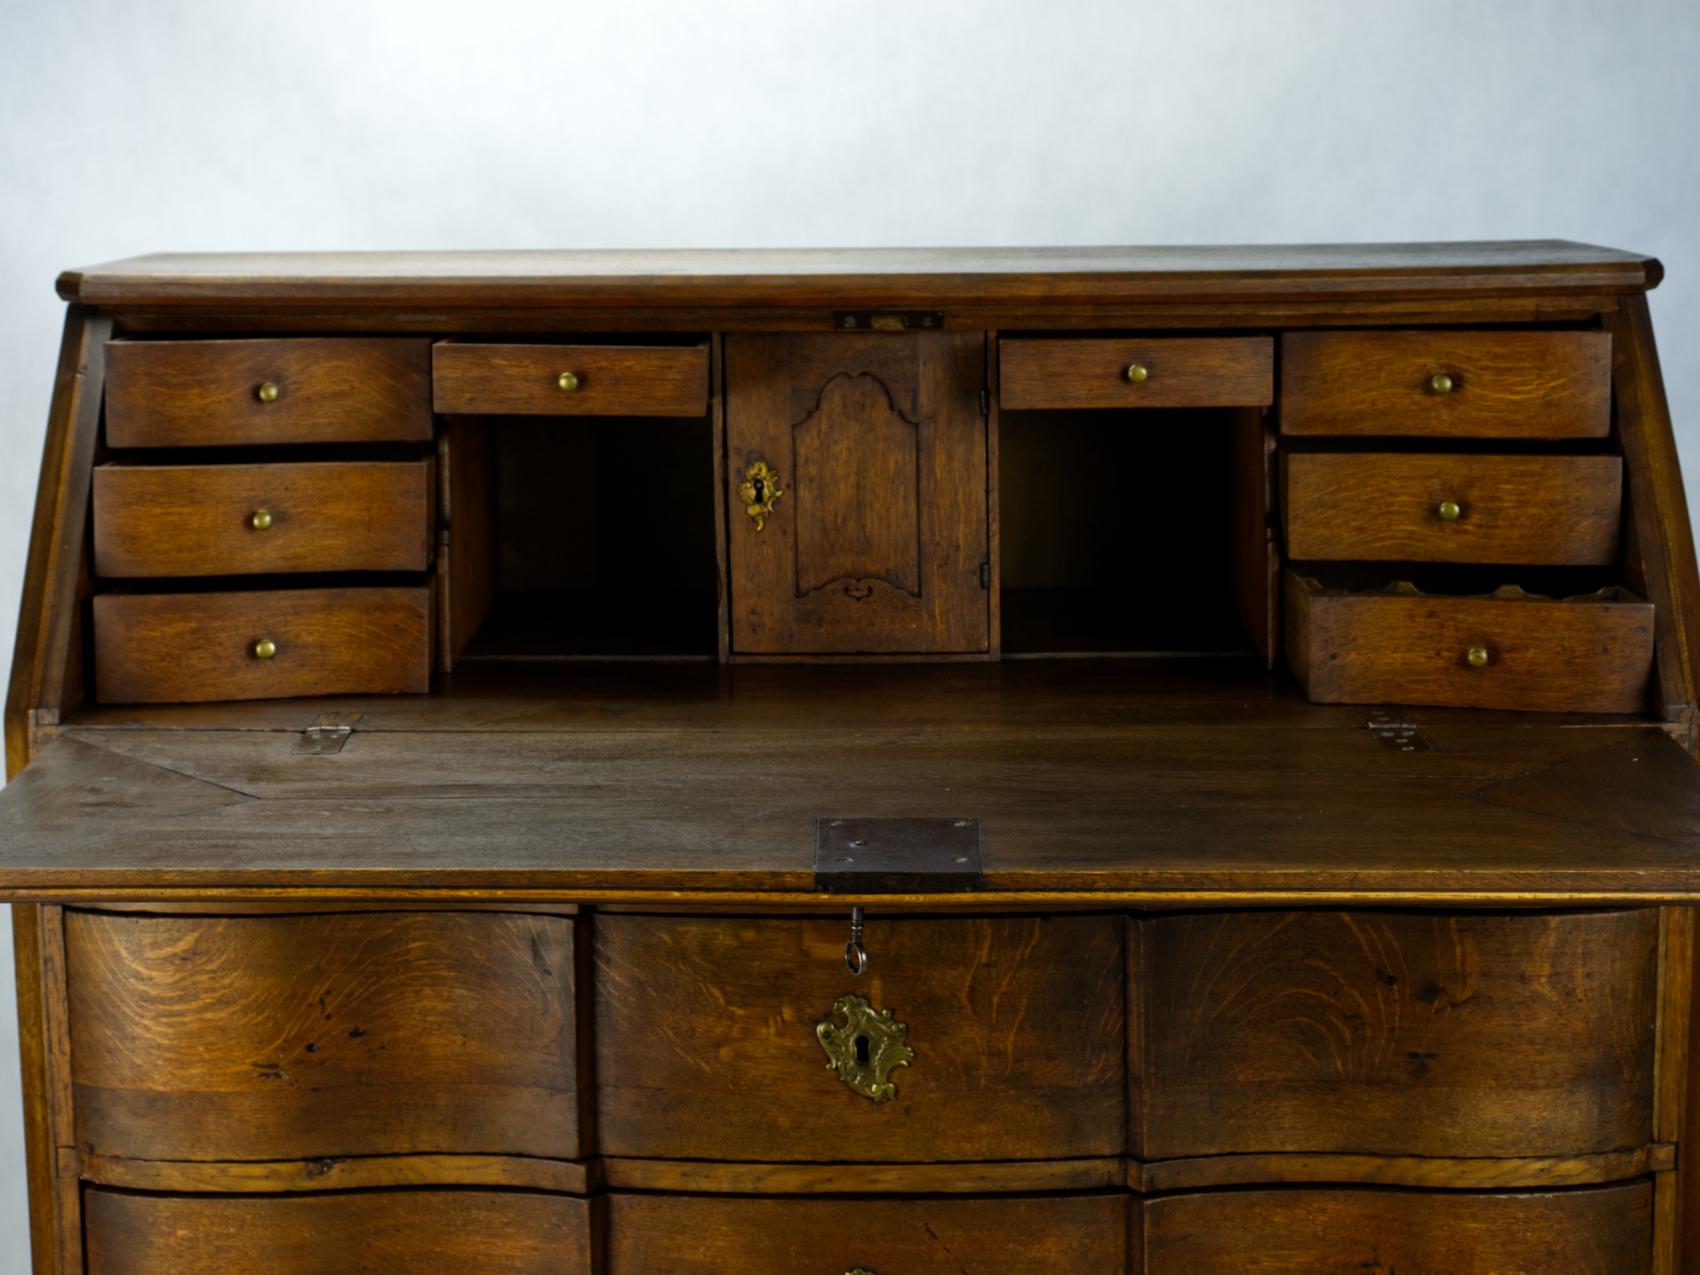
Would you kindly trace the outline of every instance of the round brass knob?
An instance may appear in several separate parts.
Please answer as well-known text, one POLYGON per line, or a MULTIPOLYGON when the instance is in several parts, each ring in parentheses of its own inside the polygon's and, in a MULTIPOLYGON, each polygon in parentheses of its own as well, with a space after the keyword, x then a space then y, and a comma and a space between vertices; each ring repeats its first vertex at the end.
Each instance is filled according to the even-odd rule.
POLYGON ((1445 395, 1451 393, 1456 386, 1453 377, 1446 373, 1436 373, 1429 379, 1429 388, 1435 395, 1445 395))
POLYGON ((1126 368, 1125 377, 1128 382, 1135 384, 1145 383, 1149 376, 1149 369, 1142 365, 1135 363, 1126 368))
POLYGON ((260 384, 256 389, 255 393, 258 400, 263 403, 272 403, 278 400, 281 391, 279 386, 273 382, 267 381, 260 384))
POLYGON ((273 515, 267 510, 261 509, 255 511, 250 515, 249 523, 253 530, 262 532, 270 529, 273 525, 273 515))
POLYGON ((263 638, 256 641, 252 647, 252 653, 255 658, 261 660, 270 660, 276 655, 278 647, 275 641, 269 638, 263 638))
POLYGON ((580 381, 575 373, 568 371, 562 371, 557 378, 558 388, 564 392, 574 392, 580 387, 580 381))
POLYGON ((1472 668, 1481 669, 1490 663, 1490 653, 1487 648, 1480 646, 1472 646, 1466 651, 1465 656, 1466 663, 1472 668))
POLYGON ((1445 522, 1454 522, 1459 520, 1462 512, 1461 507, 1457 502, 1449 499, 1440 501, 1436 509, 1437 518, 1445 522))

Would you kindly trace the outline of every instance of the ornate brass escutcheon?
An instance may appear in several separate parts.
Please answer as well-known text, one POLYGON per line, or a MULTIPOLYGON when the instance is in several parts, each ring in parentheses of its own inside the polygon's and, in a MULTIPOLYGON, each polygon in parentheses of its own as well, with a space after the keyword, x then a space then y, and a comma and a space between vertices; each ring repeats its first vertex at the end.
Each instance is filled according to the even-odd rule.
POLYGON ((767 518, 772 515, 776 502, 784 493, 778 473, 762 460, 757 460, 748 466, 738 489, 739 496, 747 512, 755 522, 755 529, 759 532, 764 528, 767 518))
POLYGON ((816 1025, 816 1034, 829 1059, 827 1066, 852 1090, 876 1103, 888 1102, 897 1095, 889 1076, 896 1067, 911 1065, 915 1052, 906 1044, 908 1025, 894 1020, 892 1010, 876 1010, 861 996, 845 995, 833 1004, 833 1014, 847 1020, 840 1026, 829 1017, 816 1025))

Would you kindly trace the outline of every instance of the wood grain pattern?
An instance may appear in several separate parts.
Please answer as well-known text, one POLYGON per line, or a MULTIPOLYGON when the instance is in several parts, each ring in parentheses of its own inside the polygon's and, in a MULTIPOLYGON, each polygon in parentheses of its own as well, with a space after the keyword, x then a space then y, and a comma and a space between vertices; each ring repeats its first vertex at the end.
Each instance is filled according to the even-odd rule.
POLYGON ((422 693, 428 690, 431 671, 431 596, 425 585, 179 594, 100 594, 94 601, 95 692, 104 703, 177 702, 350 693, 422 693), (278 651, 272 659, 256 659, 252 648, 259 639, 272 639, 278 651))
POLYGON ((1147 1159, 1263 1152, 1316 1152, 1499 1157, 1559 1156, 1643 1146, 1653 1138, 1658 912, 1640 911, 1508 916, 1347 913, 1236 913, 1160 918, 1146 921, 1144 1155, 1147 1159))
POLYGON ((1152 1275, 1208 1275, 1229 1271, 1253 1275, 1495 1275, 1547 1273, 1571 1275, 1642 1275, 1651 1271, 1651 1185, 1642 1183, 1559 1192, 1490 1194, 1313 1188, 1181 1194, 1144 1202, 1144 1254, 1139 1269, 1152 1275))
POLYGON ((926 1163, 784 1163, 721 1162, 614 1157, 598 1161, 603 1181, 612 1189, 691 1193, 816 1195, 973 1194, 1099 1190, 1122 1187, 1128 1180, 1128 1162, 1119 1157, 1068 1159, 926 1163))
POLYGON ((1276 507, 1276 440, 1265 413, 1249 409, 1234 414, 1231 468, 1231 565, 1237 615, 1255 652, 1269 669, 1274 667, 1279 648, 1280 552, 1274 514, 1276 507))
POLYGON ((1426 331, 1288 332, 1281 337, 1282 378, 1280 420, 1283 434, 1333 436, 1396 435, 1459 438, 1603 438, 1610 432, 1612 337, 1603 331, 1426 331), (1449 375, 1454 386, 1448 394, 1434 394, 1429 381, 1437 374, 1449 375))
POLYGON ((107 344, 106 439, 111 447, 230 446, 269 443, 429 441, 431 434, 429 343, 413 338, 296 338, 268 340, 114 341, 107 344), (267 381, 280 387, 276 401, 261 402, 256 389, 267 381))
POLYGON ((99 465, 93 475, 93 548, 95 573, 107 577, 190 577, 276 573, 360 571, 425 571, 434 552, 434 466, 429 460, 228 465, 99 465), (255 529, 249 521, 257 510, 272 517, 266 530, 255 529))
POLYGON ((726 341, 729 541, 732 578, 732 651, 741 655, 986 652, 988 645, 988 589, 981 586, 981 565, 987 563, 986 426, 978 397, 985 382, 984 339, 978 335, 917 334, 902 336, 737 336, 726 341), (746 470, 760 459, 778 470, 784 495, 759 533, 736 493, 746 470))
POLYGON ((1143 1193, 1241 1185, 1344 1184, 1463 1190, 1553 1189, 1618 1182, 1654 1173, 1665 1174, 1676 1165, 1676 1147, 1668 1143, 1653 1143, 1632 1149, 1592 1154, 1539 1157, 1472 1157, 1281 1153, 1250 1153, 1174 1159, 1149 1163, 1130 1162, 1130 1185, 1143 1193))
POLYGON ((1024 1275, 1106 1275, 1126 1269, 1129 1196, 1115 1194, 1061 1196, 890 1200, 749 1199, 616 1193, 609 1197, 607 1275, 723 1275, 727 1272, 818 1272, 835 1275, 858 1268, 901 1275, 948 1275, 1019 1270, 1024 1275))
POLYGON ((589 415, 702 416, 708 405, 708 346, 665 346, 554 344, 491 344, 445 340, 432 346, 432 395, 439 413, 474 415, 589 415), (565 371, 578 377, 578 389, 564 393, 556 382, 565 371))
POLYGON ((87 1181, 106 1187, 174 1194, 266 1194, 433 1187, 482 1187, 584 1195, 597 1184, 594 1162, 587 1163, 529 1156, 425 1153, 267 1161, 192 1161, 131 1158, 85 1153, 80 1156, 80 1174, 87 1181))
POLYGON ((73 913, 68 920, 72 1047, 78 1145, 85 1153, 138 1160, 269 1160, 428 1153, 501 1154, 570 1159, 577 1157, 572 921, 539 915, 417 913, 175 918, 73 913))
POLYGON ((1624 594, 1621 600, 1558 600, 1529 597, 1456 597, 1394 592, 1357 594, 1325 589, 1289 570, 1285 579, 1286 647, 1289 663, 1311 699, 1326 703, 1396 703, 1548 711, 1627 713, 1645 711, 1652 668, 1654 608, 1624 594), (1488 664, 1472 668, 1466 654, 1477 646, 1489 652, 1488 664))
POLYGON ((1274 343, 1272 337, 1240 337, 1004 339, 999 342, 1000 405, 1005 411, 1044 408, 1114 408, 1263 406, 1273 402, 1274 343), (1136 385, 1125 376, 1134 363, 1147 369, 1148 379, 1136 385))
POLYGON ((400 1191, 265 1198, 133 1195, 95 1188, 87 1192, 89 1275, 323 1275, 330 1271, 359 1271, 363 1275, 452 1275, 475 1270, 482 1275, 592 1275, 590 1202, 565 1196, 496 1191, 400 1191))
POLYGON ((598 1096, 602 1151, 609 1156, 768 1161, 911 1161, 1097 1157, 1119 1154, 1125 1146, 1122 924, 1112 916, 937 921, 875 918, 865 938, 874 962, 866 976, 854 980, 843 967, 846 921, 622 916, 599 917, 596 935, 598 1096), (908 1024, 915 1063, 894 1073, 897 1098, 877 1105, 853 1092, 830 1071, 814 1030, 840 996, 854 993, 908 1024))
POLYGON ((1300 453, 1282 455, 1283 504, 1286 551, 1290 559, 1569 565, 1610 565, 1617 560, 1622 520, 1622 460, 1611 456, 1540 457, 1300 453), (1436 511, 1444 500, 1457 503, 1462 513, 1455 521, 1444 521, 1436 511))
POLYGON ((437 574, 438 638, 439 671, 449 673, 490 612, 496 595, 498 544, 494 458, 488 426, 480 422, 457 418, 449 420, 440 435, 438 463, 441 480, 437 574))

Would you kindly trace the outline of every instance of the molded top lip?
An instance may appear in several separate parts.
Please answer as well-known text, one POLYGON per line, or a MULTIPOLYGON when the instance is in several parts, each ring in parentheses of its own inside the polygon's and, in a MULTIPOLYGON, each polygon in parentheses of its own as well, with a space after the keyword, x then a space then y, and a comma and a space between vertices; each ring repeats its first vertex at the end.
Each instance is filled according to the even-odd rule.
POLYGON ((63 298, 92 305, 173 306, 438 305, 469 309, 517 305, 561 307, 769 307, 1010 304, 1093 306, 1158 302, 1501 296, 1535 292, 1629 292, 1653 289, 1664 277, 1661 262, 1640 254, 1560 240, 1280 245, 994 247, 420 252, 158 253, 66 272, 58 280, 63 298))

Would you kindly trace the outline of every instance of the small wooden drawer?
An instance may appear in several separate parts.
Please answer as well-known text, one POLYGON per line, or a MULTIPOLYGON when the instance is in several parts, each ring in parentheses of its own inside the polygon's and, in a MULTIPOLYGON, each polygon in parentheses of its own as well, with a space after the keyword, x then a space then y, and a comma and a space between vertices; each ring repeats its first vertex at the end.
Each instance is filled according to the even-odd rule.
POLYGON ((257 1161, 430 1154, 508 1155, 570 1159, 578 1155, 573 921, 568 917, 502 913, 382 913, 217 917, 69 913, 65 927, 77 1144, 86 1154, 153 1161, 257 1161))
POLYGON ((1610 565, 1617 560, 1622 518, 1622 460, 1614 456, 1471 456, 1467 455, 1287 453, 1282 458, 1283 505, 1287 555, 1290 559, 1569 565, 1610 565))
POLYGON ((1609 433, 1611 402, 1611 336, 1595 331, 1352 331, 1285 333, 1281 338, 1280 429, 1288 435, 1349 436, 1357 435, 1551 439, 1604 437, 1609 433))
POLYGON ((1289 571, 1285 586, 1285 629, 1288 660, 1312 701, 1323 703, 1394 703, 1485 708, 1632 713, 1645 711, 1653 654, 1653 607, 1618 588, 1567 600, 1536 597, 1510 586, 1491 596, 1455 597, 1424 594, 1405 585, 1372 594, 1335 590, 1289 571))
POLYGON ((1641 1146, 1651 1141, 1659 930, 1657 909, 1508 915, 1394 912, 1232 912, 1155 918, 1143 923, 1146 1073, 1142 1085, 1146 1159, 1292 1153, 1443 1157, 1563 1157, 1641 1146))
POLYGON ((366 693, 423 693, 428 691, 431 666, 431 592, 427 586, 410 586, 164 594, 108 593, 93 598, 95 688, 100 703, 189 702, 366 693))
POLYGON ((113 341, 106 347, 106 440, 111 447, 230 446, 257 444, 429 441, 433 435, 430 395, 429 341, 417 338, 349 338, 339 337, 188 341, 113 341))
POLYGON ((1163 338, 1011 339, 999 342, 999 402, 1002 409, 1263 406, 1273 402, 1273 338, 1253 337, 1163 338))
POLYGON ((1132 1269, 1147 1275, 1215 1275, 1220 1272, 1255 1272, 1259 1275, 1358 1275, 1383 1272, 1394 1275, 1646 1275, 1653 1270, 1653 1186, 1644 1182, 1565 1191, 1484 1193, 1337 1187, 1267 1189, 1171 1195, 1143 1202, 1143 1253, 1132 1269))
MULTIPOLYGON (((611 1156, 786 1162, 904 1162, 1043 1159, 1117 1155, 1125 1149, 1124 922, 1113 915, 876 920, 867 929, 871 966, 859 979, 845 969, 846 921, 607 915, 597 919, 596 1045, 601 1148, 611 1156), (840 1078, 818 1033, 836 1034, 848 1050, 854 1034, 845 997, 858 997, 908 1030, 901 1044, 914 1058, 886 1076, 894 1092, 876 1101, 840 1078)), ((891 1028, 875 1024, 855 1044, 874 1063, 891 1028)))
POLYGON ((706 345, 668 346, 497 344, 443 341, 433 351, 433 391, 436 410, 443 414, 700 416, 707 412, 709 376, 706 345))
POLYGON ((843 1274, 854 1271, 898 1275, 959 1275, 963 1272, 1018 1272, 1022 1275, 1115 1275, 1126 1270, 1133 1197, 1122 1194, 897 1199, 815 1199, 615 1194, 608 1197, 608 1275, 726 1275, 731 1272, 843 1274))
POLYGON ((570 1196, 473 1190, 421 1190, 268 1197, 141 1195, 89 1188, 83 1196, 88 1275, 324 1275, 328 1272, 359 1272, 363 1275, 440 1275, 457 1271, 485 1275, 591 1275, 591 1201, 570 1196))
POLYGON ((424 461, 153 466, 102 465, 93 474, 94 572, 103 577, 189 577, 270 573, 361 571, 424 571, 433 556, 434 462, 424 461))

